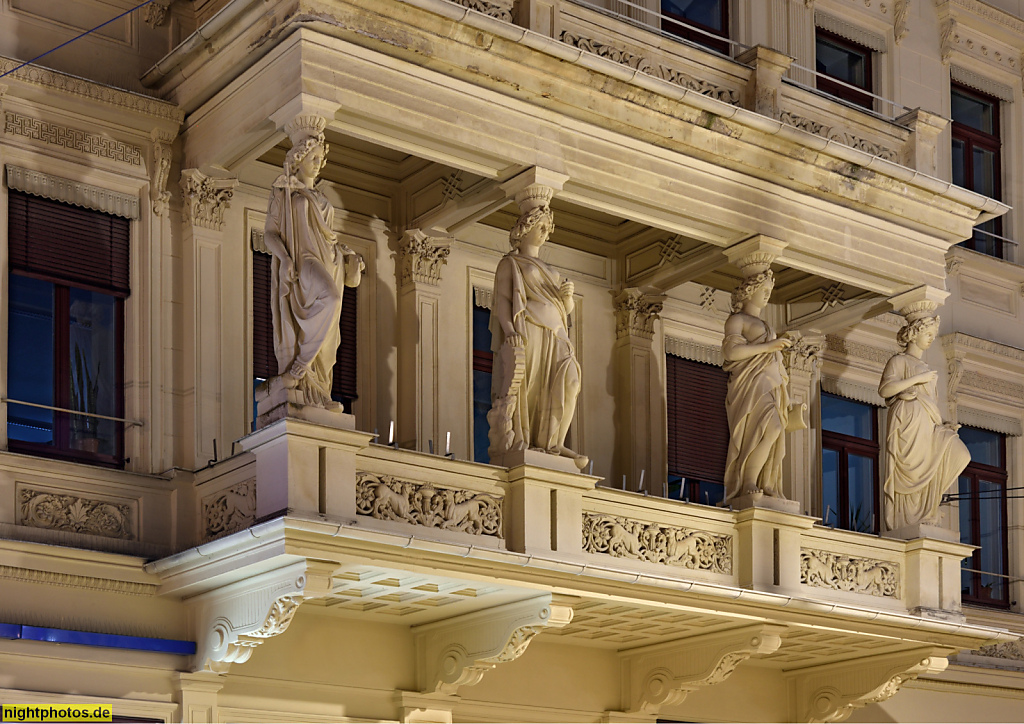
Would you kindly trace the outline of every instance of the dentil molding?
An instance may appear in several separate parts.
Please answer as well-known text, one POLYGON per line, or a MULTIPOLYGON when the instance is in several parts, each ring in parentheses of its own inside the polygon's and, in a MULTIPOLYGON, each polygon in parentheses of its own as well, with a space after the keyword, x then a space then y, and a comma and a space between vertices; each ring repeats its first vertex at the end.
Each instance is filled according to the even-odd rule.
POLYGON ((769 655, 781 647, 785 626, 754 625, 630 650, 620 655, 625 697, 631 712, 656 717, 663 706, 678 705, 692 692, 702 687, 718 684, 730 676, 740 664, 755 655, 769 655))
POLYGON ((438 622, 415 627, 418 683, 423 694, 456 694, 459 687, 477 684, 486 673, 502 663, 513 661, 521 656, 535 637, 547 628, 561 628, 572 622, 572 607, 552 602, 549 595, 478 611, 438 622))
POLYGON ((250 658, 255 648, 266 640, 285 632, 302 602, 307 599, 324 597, 330 593, 332 575, 338 564, 323 561, 303 560, 285 567, 207 592, 189 600, 197 647, 193 670, 226 673, 232 663, 243 663, 250 658))

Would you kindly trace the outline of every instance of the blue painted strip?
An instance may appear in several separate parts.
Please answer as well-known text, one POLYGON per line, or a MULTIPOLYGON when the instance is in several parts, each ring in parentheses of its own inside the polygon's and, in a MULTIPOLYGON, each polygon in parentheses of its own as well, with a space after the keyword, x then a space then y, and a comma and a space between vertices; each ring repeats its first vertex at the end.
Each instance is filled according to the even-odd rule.
POLYGON ((21 638, 22 625, 0 623, 0 639, 17 639, 21 638))
POLYGON ((21 626, 21 638, 28 640, 74 644, 99 647, 138 650, 185 655, 192 655, 197 651, 195 642, 86 632, 28 626, 21 626))

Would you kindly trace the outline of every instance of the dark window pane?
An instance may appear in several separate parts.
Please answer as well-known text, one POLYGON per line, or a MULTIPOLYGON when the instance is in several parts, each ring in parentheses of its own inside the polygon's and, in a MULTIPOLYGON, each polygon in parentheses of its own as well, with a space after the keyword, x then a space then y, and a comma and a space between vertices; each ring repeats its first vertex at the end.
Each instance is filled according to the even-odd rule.
POLYGON ((822 514, 825 524, 837 525, 839 512, 839 451, 825 448, 822 452, 822 514))
POLYGON ((847 529, 860 532, 870 533, 875 531, 874 490, 875 474, 874 470, 875 460, 861 455, 848 454, 849 515, 849 522, 847 529))
POLYGON ((959 429, 959 435, 971 454, 971 463, 978 463, 995 467, 1003 467, 1003 463, 1001 451, 1002 447, 1001 442, 1003 437, 998 433, 964 426, 959 429))
POLYGON ((991 198, 996 196, 997 181, 996 176, 996 155, 993 151, 975 146, 973 150, 973 190, 991 198))
MULTIPOLYGON (((70 288, 69 335, 69 365, 70 373, 69 408, 77 411, 118 417, 117 365, 118 361, 116 331, 117 302, 114 297, 100 293, 70 288)), ((70 420, 71 430, 70 445, 72 449, 111 456, 115 456, 119 423, 85 415, 71 415, 70 420)))
POLYGON ((699 494, 697 502, 709 505, 717 505, 724 500, 724 484, 704 481, 698 482, 698 490, 699 494))
POLYGON ((837 79, 864 89, 869 89, 869 81, 867 75, 867 62, 868 52, 859 51, 850 47, 843 47, 832 41, 819 35, 816 39, 816 70, 837 79))
POLYGON ((473 458, 475 462, 488 463, 489 429, 487 414, 491 406, 491 372, 492 356, 490 351, 491 341, 491 334, 489 330, 490 310, 474 306, 472 312, 473 382, 473 458))
POLYGON ((474 306, 472 314, 472 337, 473 349, 490 352, 491 350, 491 333, 489 328, 490 318, 490 310, 474 306))
POLYGON ((869 440, 874 440, 874 424, 875 408, 871 405, 855 402, 848 399, 827 394, 821 394, 822 420, 822 430, 853 436, 869 440))
POLYGON ((725 29, 722 26, 722 3, 726 0, 662 0, 662 13, 674 15, 721 32, 725 29))
POLYGON ((962 543, 968 544, 972 544, 973 536, 973 525, 971 517, 971 478, 967 476, 960 476, 958 480, 958 492, 960 497, 959 506, 959 516, 960 538, 962 543))
MULTIPOLYGON (((9 304, 8 394, 13 399, 54 406, 54 287, 53 283, 17 275, 10 275, 9 304)), ((13 440, 45 444, 54 444, 54 413, 50 410, 13 404, 8 407, 8 437, 13 440)))
POLYGON ((965 175, 966 163, 965 159, 966 151, 966 145, 963 139, 954 138, 952 142, 952 182, 956 185, 962 187, 967 187, 967 181, 965 175))
POLYGON ((988 134, 994 134, 995 103, 961 93, 954 89, 951 93, 951 112, 952 120, 988 134))

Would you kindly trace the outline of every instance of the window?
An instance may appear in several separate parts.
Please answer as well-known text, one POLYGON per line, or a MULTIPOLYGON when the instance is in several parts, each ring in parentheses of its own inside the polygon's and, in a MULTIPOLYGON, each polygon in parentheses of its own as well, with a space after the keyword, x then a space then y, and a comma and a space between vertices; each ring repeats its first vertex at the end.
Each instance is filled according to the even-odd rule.
POLYGON ((484 307, 474 306, 472 310, 472 340, 473 348, 472 371, 473 397, 473 458, 475 462, 489 463, 489 428, 487 414, 491 406, 491 384, 493 364, 493 354, 491 350, 490 310, 484 307))
POLYGON ((879 454, 877 412, 875 407, 833 395, 821 393, 822 442, 822 515, 825 522, 842 529, 867 533, 878 533, 878 462, 879 454))
MULTIPOLYGON (((952 180, 954 184, 998 200, 1001 196, 1001 145, 999 123, 999 100, 958 85, 952 85, 951 90, 952 141, 952 180)), ((1004 258, 1003 241, 997 237, 1002 236, 1002 222, 999 217, 976 227, 972 238, 961 245, 998 258, 1004 258)))
POLYGON ((873 107, 873 98, 868 94, 873 92, 872 71, 872 50, 817 27, 815 36, 816 46, 816 71, 822 75, 817 76, 817 88, 825 92, 849 102, 869 109, 873 107))
POLYGON ((9 241, 10 275, 8 306, 8 395, 11 400, 6 414, 9 450, 121 468, 124 462, 123 423, 114 418, 123 418, 123 369, 124 299, 129 295, 128 267, 130 220, 13 191, 9 195, 9 241))
POLYGON ((661 0, 661 11, 663 15, 663 30, 677 36, 726 55, 730 54, 728 39, 728 0, 661 0), (713 35, 723 39, 718 40, 713 35))
POLYGON ((724 499, 724 476, 729 437, 725 404, 728 376, 720 367, 687 360, 671 355, 666 355, 666 366, 668 449, 668 497, 711 505, 715 505, 724 499))
POLYGON ((961 542, 980 547, 963 564, 964 569, 961 575, 963 601, 1001 607, 1009 607, 1007 551, 1006 489, 1005 438, 1002 434, 962 426, 959 435, 970 451, 972 460, 959 479, 959 514, 961 542))
MULTIPOLYGON (((271 292, 272 256, 255 247, 252 259, 252 309, 253 327, 252 334, 253 390, 267 379, 278 374, 276 353, 274 349, 271 292)), ((332 399, 343 404, 345 412, 351 413, 353 403, 358 399, 357 388, 357 339, 358 297, 356 288, 344 287, 340 327, 341 339, 333 372, 332 399)), ((254 400, 252 429, 255 429, 256 407, 254 400)))

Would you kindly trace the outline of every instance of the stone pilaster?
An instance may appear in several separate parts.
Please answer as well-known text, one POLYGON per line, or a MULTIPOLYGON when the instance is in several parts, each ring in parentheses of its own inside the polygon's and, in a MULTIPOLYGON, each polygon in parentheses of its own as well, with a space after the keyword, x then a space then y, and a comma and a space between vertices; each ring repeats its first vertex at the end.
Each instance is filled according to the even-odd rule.
POLYGON ((665 452, 666 438, 664 384, 660 378, 662 366, 658 364, 653 351, 654 328, 663 307, 664 296, 649 293, 634 287, 612 292, 616 321, 616 338, 613 350, 616 429, 616 447, 612 481, 620 481, 625 474, 628 489, 637 489, 643 471, 645 489, 659 495, 663 493, 666 467, 665 452))
POLYGON ((817 443, 820 420, 809 420, 810 412, 817 409, 820 385, 820 370, 822 358, 826 344, 824 337, 802 337, 782 354, 790 378, 789 389, 792 414, 800 414, 808 424, 804 428, 787 432, 787 452, 784 464, 784 481, 788 481, 789 489, 785 492, 796 500, 813 501, 820 490, 820 451, 817 443))
POLYGON ((404 231, 398 251, 399 300, 398 304, 400 337, 398 356, 398 441, 402 447, 428 452, 432 440, 436 450, 441 438, 439 399, 441 366, 439 362, 440 346, 439 314, 441 273, 451 249, 449 240, 429 237, 418 229, 404 231))
POLYGON ((224 215, 237 184, 237 179, 210 177, 196 168, 183 170, 180 183, 183 197, 182 218, 182 289, 171 294, 181 294, 179 301, 183 320, 182 329, 183 379, 179 388, 185 400, 179 435, 184 449, 184 463, 190 467, 201 467, 215 457, 214 440, 218 443, 217 457, 245 430, 230 431, 225 428, 224 409, 244 409, 244 399, 230 400, 225 398, 223 380, 243 378, 247 372, 239 368, 229 369, 230 365, 238 365, 233 356, 223 355, 223 350, 243 348, 245 338, 244 331, 235 329, 239 325, 225 325, 223 320, 246 318, 241 294, 229 294, 231 287, 226 284, 225 269, 236 268, 223 239, 224 215), (225 333, 238 338, 227 339, 225 333))

